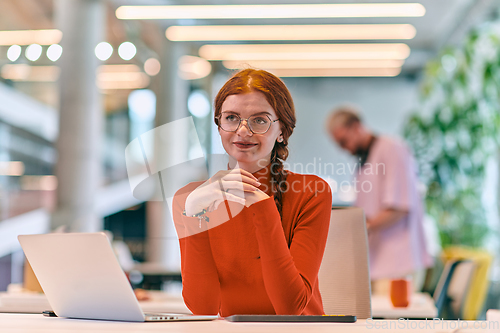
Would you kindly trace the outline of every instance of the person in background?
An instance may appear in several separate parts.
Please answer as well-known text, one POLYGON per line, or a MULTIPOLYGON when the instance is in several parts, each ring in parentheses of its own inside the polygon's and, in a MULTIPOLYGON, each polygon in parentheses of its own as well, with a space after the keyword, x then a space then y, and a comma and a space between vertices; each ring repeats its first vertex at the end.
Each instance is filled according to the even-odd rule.
POLYGON ((324 313, 318 282, 318 276, 328 233, 332 202, 331 190, 325 181, 315 175, 301 175, 285 170, 282 163, 288 156, 288 141, 296 122, 293 100, 284 83, 277 76, 262 70, 246 69, 237 73, 227 81, 216 96, 214 115, 223 146, 229 157, 228 169, 219 171, 206 182, 191 183, 177 191, 173 200, 173 215, 181 251, 181 268, 184 302, 194 314, 219 314, 224 317, 236 314, 257 314, 320 315, 324 313))
POLYGON ((340 106, 332 112, 327 121, 327 129, 333 140, 342 148, 358 158, 359 165, 355 173, 355 190, 357 194, 355 205, 364 209, 368 232, 370 267, 370 273, 372 281, 372 293, 387 292, 390 279, 406 278, 411 274, 416 291, 420 289, 425 273, 425 269, 432 264, 432 257, 427 253, 423 222, 423 202, 418 190, 418 181, 416 164, 408 147, 401 140, 382 135, 376 135, 363 125, 357 109, 350 106, 340 106))

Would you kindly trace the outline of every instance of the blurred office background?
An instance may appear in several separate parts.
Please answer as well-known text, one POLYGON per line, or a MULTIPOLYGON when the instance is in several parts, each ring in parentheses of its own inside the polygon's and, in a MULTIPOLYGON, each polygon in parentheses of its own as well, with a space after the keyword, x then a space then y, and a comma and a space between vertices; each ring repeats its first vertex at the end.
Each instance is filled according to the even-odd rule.
POLYGON ((148 168, 159 161, 186 160, 178 177, 183 183, 204 178, 210 165, 195 158, 224 153, 213 120, 213 98, 233 70, 247 66, 267 69, 281 76, 293 94, 297 113, 297 127, 290 141, 289 169, 297 172, 314 173, 328 180, 334 190, 334 205, 350 205, 354 198, 348 185, 353 175, 341 167, 357 162, 331 142, 324 126, 325 117, 338 104, 352 103, 360 107, 365 123, 376 132, 405 137, 416 154, 425 191, 429 223, 438 225, 440 246, 467 246, 467 250, 490 254, 493 259, 487 270, 489 308, 499 308, 500 281, 499 252, 499 158, 500 35, 499 0, 353 1, 288 1, 156 0, 0 0, 0 290, 5 290, 9 283, 22 281, 23 256, 16 238, 17 234, 49 232, 61 228, 80 232, 106 229, 127 245, 141 275, 136 281, 158 289, 179 278, 177 241, 166 203, 133 196, 128 177, 125 151, 128 144, 153 128, 191 116, 196 130, 166 142, 141 140, 146 155, 132 149, 129 158, 139 160, 137 169, 128 170, 141 179, 158 176, 148 168), (238 7, 249 4, 288 6, 271 8, 238 7), (349 6, 313 8, 324 3, 349 6), (154 156, 146 170, 143 163, 146 156, 154 156), (236 5, 222 10, 219 5, 236 5))

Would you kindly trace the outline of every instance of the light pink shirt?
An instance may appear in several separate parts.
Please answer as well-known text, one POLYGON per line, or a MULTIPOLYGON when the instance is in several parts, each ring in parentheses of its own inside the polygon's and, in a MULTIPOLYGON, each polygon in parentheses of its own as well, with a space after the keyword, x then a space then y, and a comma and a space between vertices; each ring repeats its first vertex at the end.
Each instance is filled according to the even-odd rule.
POLYGON ((357 194, 356 205, 364 209, 367 218, 373 218, 382 210, 390 208, 408 211, 408 216, 388 227, 370 231, 368 239, 369 243, 370 269, 371 280, 403 277, 414 272, 419 269, 432 265, 432 260, 426 249, 423 221, 423 203, 417 189, 418 182, 415 162, 407 146, 400 140, 380 135, 372 145, 368 158, 364 166, 356 172, 356 186, 357 194))

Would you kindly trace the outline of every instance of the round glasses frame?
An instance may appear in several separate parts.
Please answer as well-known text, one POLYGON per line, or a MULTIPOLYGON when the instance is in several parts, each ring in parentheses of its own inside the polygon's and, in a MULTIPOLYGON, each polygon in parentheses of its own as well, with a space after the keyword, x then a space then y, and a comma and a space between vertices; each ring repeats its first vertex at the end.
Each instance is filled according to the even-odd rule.
POLYGON ((248 119, 252 117, 253 116, 251 116, 247 118, 241 118, 239 115, 235 114, 231 114, 239 118, 239 123, 235 130, 232 131, 224 129, 221 125, 221 116, 222 118, 224 112, 218 115, 218 116, 214 118, 217 119, 217 123, 218 127, 227 132, 237 132, 241 126, 242 125, 242 121, 246 121, 247 127, 253 134, 264 134, 268 132, 273 122, 279 121, 279 119, 273 120, 267 115, 263 115, 269 119, 269 125, 266 131, 262 132, 255 132, 251 127, 249 124, 248 119))

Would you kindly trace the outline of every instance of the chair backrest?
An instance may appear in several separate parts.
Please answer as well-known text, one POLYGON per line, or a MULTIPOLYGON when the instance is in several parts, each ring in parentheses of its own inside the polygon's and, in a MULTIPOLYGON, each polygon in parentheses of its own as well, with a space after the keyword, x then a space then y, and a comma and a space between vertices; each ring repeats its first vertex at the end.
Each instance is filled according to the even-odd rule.
POLYGON ((462 310, 461 319, 468 320, 476 320, 481 317, 488 293, 489 287, 489 271, 493 261, 494 256, 487 251, 463 246, 450 246, 443 249, 443 260, 466 260, 473 261, 475 265, 474 273, 473 272, 467 294, 465 297, 465 303, 462 310))
POLYGON ((371 298, 367 235, 364 211, 360 208, 351 207, 347 208, 332 208, 331 219, 328 237, 322 264, 319 273, 319 287, 323 302, 325 314, 355 315, 359 319, 371 318, 371 298))
POLYGON ((476 268, 476 264, 470 260, 464 260, 457 264, 453 273, 448 287, 447 294, 450 300, 450 308, 452 309, 454 318, 449 319, 464 319, 463 312, 466 297, 468 292, 471 284, 471 280, 474 272, 476 268))
POLYGON ((434 265, 426 269, 426 273, 424 282, 420 292, 429 294, 433 296, 436 290, 438 282, 443 272, 444 268, 444 263, 441 259, 436 257, 434 260, 434 265))
POLYGON ((451 259, 446 262, 444 268, 437 285, 433 296, 434 300, 438 313, 438 318, 442 318, 449 319, 448 317, 452 316, 450 306, 450 298, 448 294, 448 290, 454 274, 455 270, 461 262, 461 260, 451 259))
POLYGON ((439 311, 439 305, 443 300, 444 295, 446 294, 451 277, 456 265, 458 264, 459 260, 448 260, 445 264, 442 272, 436 287, 433 297, 439 311))

